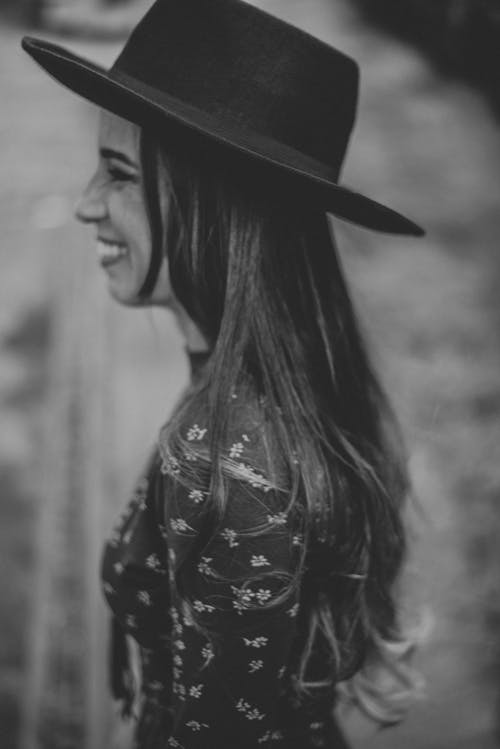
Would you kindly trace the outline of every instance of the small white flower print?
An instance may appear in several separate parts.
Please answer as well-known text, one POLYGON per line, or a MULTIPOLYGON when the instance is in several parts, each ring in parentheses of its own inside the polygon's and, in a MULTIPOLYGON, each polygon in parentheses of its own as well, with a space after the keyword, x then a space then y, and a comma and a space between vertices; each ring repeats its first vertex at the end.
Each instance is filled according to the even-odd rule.
POLYGON ((244 605, 239 601, 233 601, 233 606, 237 611, 239 615, 241 615, 243 611, 247 609, 248 607, 244 605))
POLYGON ((236 705, 236 709, 240 712, 244 713, 246 718, 249 720, 262 720, 265 716, 265 714, 260 712, 257 708, 252 708, 246 701, 241 698, 236 705))
POLYGON ((264 665, 264 661, 260 659, 256 659, 249 662, 249 673, 254 673, 262 669, 264 665))
POLYGON ((115 591, 113 587, 110 583, 106 582, 104 583, 103 584, 103 589, 106 594, 111 595, 115 593, 115 591))
POLYGON ((183 661, 182 657, 178 654, 175 654, 173 658, 173 663, 180 668, 183 666, 183 661))
POLYGON ((249 443, 250 441, 250 439, 247 434, 242 434, 242 439, 245 443, 249 443))
POLYGON ((199 600, 195 600, 194 602, 193 600, 193 608, 197 611, 201 613, 207 611, 205 612, 211 613, 215 611, 215 607, 212 605, 204 603, 203 602, 199 600))
POLYGON ((282 666, 279 670, 278 673, 278 677, 279 679, 283 678, 284 675, 286 670, 286 666, 282 666))
POLYGON ((275 731, 268 731, 259 738, 258 741, 259 744, 266 743, 270 741, 276 741, 283 740, 284 737, 282 731, 277 730, 275 731))
POLYGON ((173 549, 169 549, 169 554, 168 552, 170 562, 175 563, 176 559, 176 554, 174 550, 173 549))
POLYGON ((221 533, 221 537, 225 539, 228 543, 230 548, 233 548, 239 545, 239 543, 236 539, 238 534, 234 530, 229 528, 225 528, 221 533))
POLYGON ((213 649, 210 643, 209 645, 204 646, 201 651, 201 654, 205 661, 205 666, 215 657, 213 649))
POLYGON ((303 537, 301 534, 297 534, 292 536, 292 545, 295 546, 299 546, 303 545, 303 537))
POLYGON ((265 477, 254 470, 254 469, 242 462, 238 464, 239 474, 242 479, 247 481, 252 487, 261 489, 266 492, 272 489, 272 485, 270 483, 265 477))
POLYGON ((183 640, 178 639, 173 642, 173 645, 176 649, 181 650, 185 650, 186 648, 185 644, 183 641, 183 640))
POLYGON ((163 683, 157 680, 153 680, 155 681, 149 682, 148 687, 152 690, 157 692, 165 690, 164 689, 164 685, 163 683))
POLYGON ((190 728, 195 732, 199 732, 203 728, 208 728, 209 726, 208 724, 199 722, 194 720, 191 720, 186 723, 186 726, 190 728))
POLYGON ((252 555, 250 562, 252 567, 257 567, 270 566, 270 563, 267 558, 263 555, 252 555))
POLYGON ((172 690, 174 694, 175 694, 182 700, 184 700, 186 695, 186 689, 184 685, 178 683, 174 683, 172 690))
POLYGON ((149 592, 144 590, 141 590, 137 592, 137 598, 139 602, 146 606, 151 606, 152 604, 151 597, 149 592))
POLYGON ((247 588, 239 588, 231 585, 231 589, 235 596, 235 598, 233 601, 233 607, 237 610, 238 614, 242 614, 242 612, 250 607, 252 599, 255 595, 255 593, 247 588))
POLYGON ((262 605, 271 598, 271 591, 268 589, 259 589, 254 593, 256 600, 257 598, 258 603, 262 605))
POLYGON ((238 395, 237 395, 236 391, 234 391, 231 393, 231 397, 233 400, 237 399, 238 395))
POLYGON ((201 697, 204 684, 197 684, 199 685, 194 685, 190 687, 189 692, 189 696, 199 699, 201 697))
POLYGON ((244 446, 242 442, 236 442, 234 443, 233 443, 229 451, 229 457, 232 459, 236 459, 240 457, 243 452, 244 448, 244 446))
POLYGON ((161 473, 168 475, 177 476, 180 472, 180 467, 179 462, 174 456, 168 455, 163 458, 160 468, 161 473))
POLYGON ((310 729, 314 731, 318 731, 322 729, 324 726, 324 722, 322 721, 314 721, 309 724, 310 729))
POLYGON ((194 424, 191 428, 188 429, 187 434, 187 441, 201 441, 204 437, 207 431, 207 428, 200 428, 198 424, 194 424))
POLYGON ((182 745, 173 737, 169 737, 167 744, 168 747, 172 747, 174 749, 184 749, 182 745))
POLYGON ((174 622, 178 621, 179 617, 179 614, 175 606, 171 606, 169 610, 170 615, 172 619, 174 622))
POLYGON ((177 667, 173 667, 172 671, 174 679, 176 680, 180 679, 182 675, 182 671, 181 669, 177 667))
POLYGON ((288 609, 286 613, 292 618, 294 618, 297 616, 299 608, 299 603, 295 603, 290 609, 288 609))
POLYGON ((122 563, 120 562, 118 562, 113 565, 113 568, 118 575, 121 575, 124 569, 124 567, 122 563))
POLYGON ((215 574, 214 570, 211 568, 210 563, 213 561, 212 558, 206 557, 201 557, 201 561, 198 564, 197 568, 200 573, 206 576, 214 576, 215 574))
POLYGON ((189 530, 193 530, 183 518, 179 518, 175 519, 172 518, 170 521, 170 526, 174 532, 184 532, 189 530))
POLYGON ((269 638, 263 636, 259 636, 251 639, 244 637, 243 638, 244 643, 247 647, 260 648, 264 647, 268 644, 269 638))
POLYGON ((146 562, 145 562, 147 567, 151 569, 158 570, 161 566, 160 561, 157 555, 158 554, 153 553, 147 557, 146 562))
POLYGON ((188 497, 197 504, 203 502, 204 498, 203 492, 202 491, 197 489, 194 489, 189 492, 188 497))
POLYGON ((276 514, 269 514, 267 517, 267 522, 273 525, 280 526, 285 525, 287 521, 287 516, 285 512, 280 512, 276 514))
POLYGON ((128 628, 133 629, 137 628, 137 621, 135 616, 130 614, 125 617, 125 623, 128 628))
POLYGON ((253 709, 247 712, 245 717, 249 720, 260 720, 264 719, 265 715, 265 714, 260 712, 257 708, 253 708, 253 709))

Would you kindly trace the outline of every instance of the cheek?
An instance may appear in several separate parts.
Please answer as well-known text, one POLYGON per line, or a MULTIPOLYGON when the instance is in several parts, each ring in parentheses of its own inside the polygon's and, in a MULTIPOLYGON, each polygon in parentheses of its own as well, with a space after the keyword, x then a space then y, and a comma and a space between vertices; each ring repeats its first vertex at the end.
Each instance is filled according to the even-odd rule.
POLYGON ((142 200, 133 192, 125 189, 116 195, 110 203, 110 215, 121 240, 126 244, 131 254, 131 261, 136 265, 148 267, 151 254, 151 234, 148 220, 142 200))
MULTIPOLYGON (((136 298, 143 284, 151 263, 152 243, 151 230, 142 198, 137 192, 126 186, 121 190, 117 192, 110 203, 110 216, 119 239, 127 245, 128 255, 126 262, 117 266, 110 279, 111 283, 110 291, 118 301, 128 304, 144 304, 136 298)), ((174 301, 171 286, 167 260, 163 257, 156 285, 146 304, 162 306, 171 306, 174 301)))
POLYGON ((129 248, 131 255, 131 262, 133 263, 145 273, 146 273, 151 261, 152 245, 151 237, 147 227, 141 222, 137 222, 131 221, 130 226, 130 243, 129 248))

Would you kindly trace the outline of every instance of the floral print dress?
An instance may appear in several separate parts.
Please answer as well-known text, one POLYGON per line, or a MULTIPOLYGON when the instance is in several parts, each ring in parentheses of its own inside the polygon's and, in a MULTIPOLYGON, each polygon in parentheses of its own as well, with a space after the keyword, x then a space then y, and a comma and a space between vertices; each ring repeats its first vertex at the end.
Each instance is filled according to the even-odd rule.
MULTIPOLYGON (((229 479, 227 507, 222 527, 204 548, 190 577, 188 606, 178 587, 178 574, 203 533, 206 492, 186 486, 179 478, 177 461, 165 452, 161 439, 136 487, 131 500, 105 548, 102 573, 104 594, 120 627, 139 644, 142 675, 135 744, 138 749, 223 749, 227 747, 327 747, 334 749, 345 746, 331 716, 332 698, 325 704, 299 704, 292 689, 294 654, 300 641, 300 586, 288 586, 302 551, 302 540, 286 510, 286 498, 265 476, 247 465, 246 456, 258 457, 260 435, 259 426, 245 423, 245 430, 234 433, 225 453, 229 465, 235 465, 234 478, 229 479)), ((201 422, 186 425, 185 438, 196 449, 202 449, 207 439, 209 426, 201 422)))

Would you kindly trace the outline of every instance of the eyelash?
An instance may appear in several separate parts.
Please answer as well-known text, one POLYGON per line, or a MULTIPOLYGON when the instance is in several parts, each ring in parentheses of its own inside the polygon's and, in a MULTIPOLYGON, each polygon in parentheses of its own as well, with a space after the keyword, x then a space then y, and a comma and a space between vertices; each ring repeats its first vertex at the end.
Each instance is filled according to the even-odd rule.
POLYGON ((117 168, 113 167, 108 167, 108 173, 111 178, 115 181, 119 182, 136 181, 135 177, 117 168))

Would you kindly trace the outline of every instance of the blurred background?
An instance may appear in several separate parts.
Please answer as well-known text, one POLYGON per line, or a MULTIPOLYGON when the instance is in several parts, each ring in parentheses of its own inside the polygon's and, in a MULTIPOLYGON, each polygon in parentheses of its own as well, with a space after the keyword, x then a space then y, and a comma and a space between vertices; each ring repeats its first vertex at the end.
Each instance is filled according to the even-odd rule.
MULTIPOLYGON (((355 56, 363 71, 358 123, 344 170, 345 183, 408 214, 428 229, 422 241, 387 238, 335 221, 345 271, 376 363, 402 423, 409 448, 411 472, 418 501, 407 514, 413 541, 404 590, 412 608, 425 612, 429 632, 418 663, 427 681, 426 693, 402 726, 384 731, 358 749, 490 749, 500 745, 500 297, 500 85, 500 2, 496 0, 260 0, 256 3, 355 56)), ((94 168, 96 111, 45 77, 18 47, 22 33, 42 34, 108 66, 132 26, 151 2, 144 0, 0 0, 0 210, 2 271, 0 275, 0 555, 2 588, 0 713, 1 743, 5 749, 95 749, 124 745, 107 691, 106 658, 107 622, 98 583, 101 546, 160 427, 187 378, 187 367, 178 333, 167 313, 122 309, 110 301, 94 255, 92 235, 72 220, 73 203, 94 168)))

